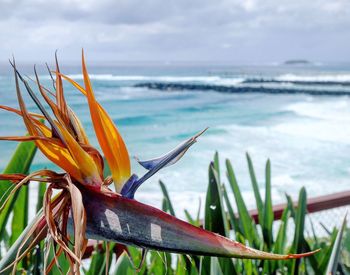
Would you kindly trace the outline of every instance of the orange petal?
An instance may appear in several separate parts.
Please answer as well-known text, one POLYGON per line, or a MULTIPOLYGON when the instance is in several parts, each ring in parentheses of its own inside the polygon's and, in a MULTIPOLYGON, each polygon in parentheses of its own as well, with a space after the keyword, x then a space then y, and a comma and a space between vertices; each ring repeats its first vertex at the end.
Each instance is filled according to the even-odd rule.
MULTIPOLYGON (((36 140, 35 142, 37 146, 48 159, 53 162, 67 172, 78 181, 83 182, 83 179, 78 166, 68 150, 64 147, 58 144, 53 143, 42 140, 36 140)), ((32 119, 27 111, 20 89, 19 85, 18 76, 14 66, 15 73, 15 77, 16 87, 17 96, 23 120, 30 135, 35 136, 44 136, 50 138, 51 136, 51 131, 42 126, 39 122, 32 119), (43 131, 41 130, 46 129, 43 131)))
MULTIPOLYGON (((1 109, 11 112, 15 113, 19 115, 22 115, 21 111, 17 109, 7 106, 3 105, 0 105, 0 109, 1 109)), ((32 117, 38 118, 40 119, 44 119, 46 118, 42 115, 35 113, 28 112, 30 113, 28 114, 32 117)))
POLYGON ((89 144, 89 141, 84 129, 79 119, 73 111, 69 108, 68 110, 70 121, 75 132, 77 136, 78 141, 83 144, 89 144))
MULTIPOLYGON (((57 98, 57 101, 64 107, 60 107, 54 103, 48 95, 48 90, 43 87, 40 83, 40 81, 36 71, 35 70, 36 82, 40 91, 45 100, 49 105, 59 122, 63 125, 65 125, 66 129, 74 136, 76 135, 76 137, 80 143, 89 144, 89 142, 86 134, 81 123, 78 118, 73 111, 69 108, 64 99, 62 86, 63 85, 59 84, 60 92, 56 94, 61 95, 54 98, 57 98), (68 117, 66 122, 63 118, 65 114, 64 114, 67 108, 67 115, 68 117)), ((58 70, 56 74, 59 79, 59 82, 62 82, 61 75, 58 70)))
POLYGON ((99 173, 99 175, 103 176, 104 162, 103 158, 98 150, 90 145, 80 143, 80 145, 83 149, 86 152, 91 156, 95 163, 98 169, 99 173))
MULTIPOLYGON (((41 84, 37 73, 35 67, 34 69, 36 78, 36 82, 38 86, 40 92, 43 97, 50 107, 55 116, 59 122, 60 123, 66 127, 70 133, 74 135, 74 133, 70 126, 72 126, 70 124, 69 117, 68 120, 64 119, 64 115, 60 109, 60 107, 54 103, 54 102, 49 96, 47 91, 41 84)), ((63 96, 64 106, 66 106, 64 99, 64 97, 63 96)), ((62 92, 63 94, 63 89, 62 92)))
POLYGON ((65 75, 61 76, 69 82, 87 97, 89 105, 91 116, 98 141, 109 165, 112 173, 113 180, 115 184, 117 192, 120 192, 125 182, 130 176, 130 161, 128 152, 124 142, 119 132, 108 114, 96 100, 93 93, 89 77, 86 68, 84 58, 83 59, 83 73, 86 90, 73 80, 65 75))
MULTIPOLYGON (((41 119, 44 119, 44 116, 38 115, 40 114, 27 113, 29 116, 34 125, 39 128, 41 132, 43 132, 46 137, 51 137, 51 131, 45 124, 38 120, 33 117, 37 117, 41 119)), ((7 111, 12 112, 23 117, 22 111, 6 106, 0 105, 0 109, 3 109, 7 111)))
POLYGON ((62 118, 65 123, 65 125, 69 125, 69 122, 68 107, 66 103, 64 95, 62 79, 60 75, 60 72, 57 58, 57 54, 55 54, 56 68, 56 98, 58 109, 62 118))
POLYGON ((86 152, 83 149, 75 139, 71 135, 65 127, 57 123, 56 125, 59 129, 64 139, 68 149, 72 157, 78 165, 82 175, 84 182, 90 184, 96 185, 94 184, 101 185, 102 181, 99 174, 99 170, 96 165, 92 157, 86 152))
POLYGON ((50 142, 40 141, 35 141, 37 146, 46 157, 51 161, 60 167, 68 173, 74 178, 83 184, 84 180, 84 179, 80 171, 80 168, 70 154, 70 152, 65 148, 57 145, 50 142))
MULTIPOLYGON (((93 158, 87 153, 86 153, 75 139, 69 132, 65 126, 65 125, 69 125, 70 120, 67 123, 63 121, 62 115, 66 115, 63 112, 61 115, 61 111, 49 98, 48 102, 57 117, 58 121, 54 121, 46 111, 25 80, 21 76, 16 69, 15 64, 13 64, 16 80, 16 87, 18 99, 23 119, 28 129, 30 135, 35 136, 45 136, 50 138, 54 132, 55 135, 62 144, 43 140, 35 140, 38 146, 49 159, 63 168, 80 182, 97 185, 102 185, 102 180, 99 174, 99 170, 95 164, 93 158), (41 130, 40 124, 34 123, 27 111, 20 91, 18 77, 23 82, 28 92, 38 107, 49 122, 52 128, 52 132, 44 131, 41 130), (60 149, 53 151, 53 146, 60 147, 60 149), (57 160, 57 157, 62 157, 62 153, 64 155, 63 159, 57 160)), ((36 73, 38 85, 40 90, 46 99, 48 99, 42 89, 36 73)), ((63 109, 67 107, 64 100, 63 95, 61 95, 61 102, 64 106, 63 109)), ((57 87, 63 93, 62 85, 57 87)))
POLYGON ((0 140, 15 141, 23 142, 28 141, 41 140, 50 141, 50 139, 45 137, 39 136, 0 136, 0 140))

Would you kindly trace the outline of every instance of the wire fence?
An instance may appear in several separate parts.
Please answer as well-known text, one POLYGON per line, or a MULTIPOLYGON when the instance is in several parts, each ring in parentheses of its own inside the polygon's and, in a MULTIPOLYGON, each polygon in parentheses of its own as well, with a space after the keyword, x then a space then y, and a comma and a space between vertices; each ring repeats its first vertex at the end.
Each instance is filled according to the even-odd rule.
MULTIPOLYGON (((346 206, 337 207, 312 213, 308 213, 305 218, 305 223, 304 227, 305 233, 305 237, 308 239, 313 239, 315 235, 317 238, 328 237, 335 228, 339 229, 343 221, 345 214, 350 212, 350 204, 346 206)), ((289 218, 287 226, 287 242, 291 243, 293 240, 295 232, 295 226, 293 218, 289 218)), ((280 220, 275 220, 273 226, 273 231, 276 238, 276 236, 281 223, 280 220)), ((347 226, 350 227, 350 222, 347 218, 347 226)))
MULTIPOLYGON (((342 192, 308 199, 307 208, 308 213, 305 219, 305 229, 306 237, 313 238, 315 234, 318 237, 326 237, 332 232, 334 228, 339 228, 346 214, 350 212, 350 191, 342 192)), ((274 216, 275 220, 274 225, 274 232, 278 232, 280 224, 279 220, 283 211, 286 206, 285 204, 282 204, 274 206, 274 216)), ((287 230, 289 239, 292 240, 295 232, 295 227, 293 219, 291 217, 288 221, 287 230)), ((258 222, 257 210, 253 210, 249 212, 253 218, 258 222)), ((347 226, 350 227, 350 219, 347 219, 347 226)))
MULTIPOLYGON (((327 235, 332 231, 334 227, 339 228, 341 225, 343 220, 346 213, 350 211, 350 204, 346 206, 336 207, 329 209, 308 214, 305 226, 306 226, 306 233, 312 236, 313 230, 317 236, 323 236, 327 235)), ((347 225, 350 226, 350 222, 348 218, 347 225)))

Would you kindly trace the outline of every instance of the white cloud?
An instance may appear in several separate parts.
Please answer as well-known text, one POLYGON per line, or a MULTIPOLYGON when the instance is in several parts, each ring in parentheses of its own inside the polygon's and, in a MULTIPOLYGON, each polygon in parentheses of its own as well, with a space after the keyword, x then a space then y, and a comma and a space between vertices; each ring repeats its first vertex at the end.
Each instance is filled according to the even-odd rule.
POLYGON ((94 60, 102 60, 107 58, 115 60, 215 60, 238 62, 265 62, 282 60, 293 57, 301 57, 324 61, 331 60, 350 60, 347 55, 350 44, 350 1, 337 0, 330 2, 326 0, 305 1, 301 0, 290 1, 280 0, 215 0, 173 1, 151 0, 146 1, 124 0, 70 0, 56 1, 34 0, 0 0, 0 61, 4 61, 13 53, 20 59, 28 61, 51 59, 55 49, 59 49, 61 54, 67 59, 79 59, 79 50, 84 47, 94 60))
POLYGON ((256 7, 256 1, 254 0, 243 0, 242 3, 243 8, 247 11, 253 11, 256 7))

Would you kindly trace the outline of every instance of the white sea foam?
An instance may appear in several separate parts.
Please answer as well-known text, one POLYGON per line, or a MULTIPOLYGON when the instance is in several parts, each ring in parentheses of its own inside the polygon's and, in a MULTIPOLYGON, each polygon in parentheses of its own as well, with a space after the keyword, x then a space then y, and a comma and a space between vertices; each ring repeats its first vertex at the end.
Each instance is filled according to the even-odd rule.
MULTIPOLYGON (((271 157, 273 170, 273 186, 282 194, 286 192, 295 195, 302 186, 306 186, 315 195, 320 195, 323 191, 318 186, 326 186, 333 176, 343 183, 337 186, 337 190, 346 189, 346 181, 344 177, 339 177, 339 169, 343 169, 341 165, 347 158, 348 153, 344 149, 350 142, 350 127, 346 127, 350 122, 339 119, 332 119, 335 115, 330 112, 328 118, 316 118, 294 117, 289 119, 277 120, 270 125, 263 126, 227 125, 220 126, 227 132, 202 139, 208 139, 207 143, 217 144, 217 148, 223 158, 227 157, 231 159, 239 182, 249 188, 246 184, 249 183, 248 172, 245 166, 244 152, 248 151, 252 156, 259 180, 263 178, 264 164, 267 157, 271 157), (325 171, 324 167, 329 167, 325 171)), ((307 109, 323 102, 311 102, 310 105, 301 105, 307 109)), ((342 102, 339 106, 345 106, 342 102)), ((295 105, 301 108, 299 104, 295 105)))
MULTIPOLYGON (((178 82, 182 83, 187 82, 198 82, 208 84, 229 86, 236 85, 244 81, 244 78, 225 78, 218 76, 146 76, 138 75, 120 76, 108 74, 91 74, 89 78, 97 80, 114 81, 148 81, 171 82, 178 82)), ((71 78, 76 79, 83 79, 83 75, 76 74, 74 75, 70 75, 71 78)))
POLYGON ((232 86, 242 83, 245 79, 246 78, 221 78, 216 81, 213 81, 214 86, 215 85, 232 86))
MULTIPOLYGON (((107 81, 143 81, 151 79, 149 78, 151 77, 138 75, 133 75, 119 76, 111 74, 89 74, 90 79, 94 80, 107 81)), ((81 74, 69 74, 67 76, 75 80, 83 80, 83 75, 81 74)), ((51 75, 43 75, 39 77, 42 79, 51 79, 51 75)), ((34 74, 29 77, 34 78, 34 74)))
MULTIPOLYGON (((220 81, 221 78, 217 76, 154 76, 132 75, 126 75, 124 76, 120 75, 104 74, 89 74, 90 78, 95 80, 114 81, 153 81, 176 82, 213 82, 220 81)), ((71 78, 79 80, 79 79, 83 79, 83 75, 79 74, 75 74, 73 75, 69 75, 71 78)))
MULTIPOLYGON (((126 82, 132 81, 136 81, 173 82, 185 83, 198 82, 208 84, 229 86, 238 84, 245 80, 243 78, 237 77, 233 78, 229 78, 217 76, 170 76, 172 75, 166 76, 156 76, 134 75, 124 75, 102 74, 89 74, 90 79, 94 80, 103 81, 121 81, 119 82, 128 81, 126 82)), ((76 80, 83 80, 83 74, 71 74, 67 76, 76 80)), ((40 78, 45 79, 50 79, 50 75, 45 75, 40 78)))
POLYGON ((348 144, 350 143, 350 127, 345 127, 343 122, 329 121, 312 121, 308 122, 304 121, 302 122, 290 122, 282 124, 275 126, 274 130, 282 133, 294 136, 301 138, 305 138, 323 141, 335 142, 339 142, 343 143, 348 144))
POLYGON ((350 101, 347 99, 328 99, 325 101, 317 100, 310 98, 308 102, 302 102, 294 104, 289 105, 285 107, 286 110, 291 111, 301 116, 319 119, 325 119, 327 120, 343 122, 344 125, 350 123, 350 101))
POLYGON ((274 126, 274 130, 289 135, 316 140, 331 142, 340 142, 346 144, 350 144, 350 127, 346 126, 350 124, 350 102, 347 98, 335 99, 329 99, 325 100, 321 99, 314 99, 310 98, 308 102, 301 102, 288 105, 283 109, 291 111, 300 116, 293 119, 274 126))
POLYGON ((288 74, 285 74, 278 76, 274 79, 281 81, 285 81, 314 82, 312 81, 321 82, 350 82, 350 74, 328 74, 308 75, 304 75, 288 74))

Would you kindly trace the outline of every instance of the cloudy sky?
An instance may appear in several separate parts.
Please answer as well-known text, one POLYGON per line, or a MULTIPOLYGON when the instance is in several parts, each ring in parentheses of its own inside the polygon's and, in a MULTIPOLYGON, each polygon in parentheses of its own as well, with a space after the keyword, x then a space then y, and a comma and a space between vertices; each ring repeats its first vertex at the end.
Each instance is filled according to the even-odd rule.
POLYGON ((80 50, 83 46, 90 61, 101 62, 130 61, 149 61, 164 62, 179 61, 194 62, 201 61, 239 63, 262 63, 279 62, 287 59, 302 58, 324 62, 333 61, 350 62, 350 0, 293 0, 289 1, 279 0, 157 0, 62 0, 58 1, 40 0, 0 0, 0 62, 5 62, 13 53, 18 60, 39 62, 51 60, 55 50, 58 49, 61 59, 74 62, 80 58, 80 50))

